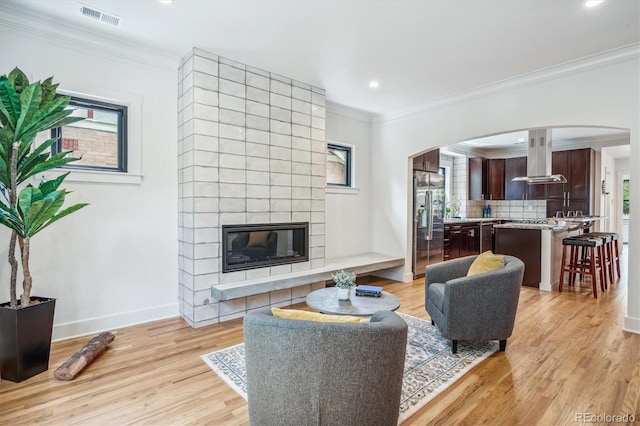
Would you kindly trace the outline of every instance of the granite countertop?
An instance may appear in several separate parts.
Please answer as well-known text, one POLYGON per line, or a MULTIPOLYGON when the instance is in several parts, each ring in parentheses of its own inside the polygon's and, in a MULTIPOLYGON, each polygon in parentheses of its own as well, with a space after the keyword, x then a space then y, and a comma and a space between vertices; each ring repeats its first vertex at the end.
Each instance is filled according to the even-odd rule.
POLYGON ((559 231, 567 229, 566 228, 565 224, 559 225, 530 223, 509 222, 511 223, 499 224, 494 225, 494 228, 519 229, 549 230, 559 231))
POLYGON ((605 219, 605 216, 583 216, 579 217, 557 218, 544 219, 550 222, 544 224, 536 223, 525 223, 519 222, 524 219, 494 218, 448 218, 444 220, 444 224, 494 222, 503 220, 508 222, 501 224, 495 224, 493 227, 517 229, 527 229, 552 230, 557 233, 562 231, 576 229, 590 222, 605 219))
POLYGON ((562 221, 574 223, 587 223, 589 222, 603 220, 608 218, 608 216, 578 216, 576 217, 567 217, 557 218, 558 221, 562 221))
POLYGON ((501 218, 447 218, 443 220, 445 224, 465 223, 478 222, 493 222, 501 220, 505 220, 501 218))

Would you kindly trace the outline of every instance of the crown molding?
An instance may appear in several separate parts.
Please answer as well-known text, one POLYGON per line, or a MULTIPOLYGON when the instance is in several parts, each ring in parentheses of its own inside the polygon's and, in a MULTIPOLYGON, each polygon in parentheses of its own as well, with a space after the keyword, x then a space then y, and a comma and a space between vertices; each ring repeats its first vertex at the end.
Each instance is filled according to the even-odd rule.
POLYGON ((4 30, 14 31, 38 38, 43 39, 61 46, 81 51, 85 53, 106 58, 116 58, 127 61, 173 72, 177 72, 180 58, 119 40, 115 37, 110 37, 87 30, 62 25, 58 22, 41 14, 37 14, 16 8, 9 5, 0 3, 0 27, 4 30))
POLYGON ((626 135, 622 135, 618 134, 614 135, 608 135, 579 138, 564 140, 552 141, 552 148, 555 150, 564 150, 586 148, 600 149, 604 147, 624 145, 630 145, 630 136, 627 131, 626 135))
POLYGON ((631 60, 637 60, 640 56, 640 43, 632 44, 591 56, 524 74, 447 96, 419 106, 398 112, 373 116, 372 122, 377 123, 398 121, 430 110, 463 102, 479 97, 497 93, 503 91, 533 84, 538 82, 576 73, 591 69, 631 60))
MULTIPOLYGON (((558 140, 552 140, 552 151, 561 151, 588 148, 599 150, 604 147, 626 145, 630 145, 629 132, 624 135, 620 134, 595 136, 579 138, 558 140)), ((513 145, 506 147, 483 149, 481 155, 487 158, 507 158, 512 157, 527 156, 527 143, 520 143, 522 144, 513 145)))
POLYGON ((331 113, 343 116, 370 124, 372 121, 373 115, 367 112, 350 107, 340 104, 329 101, 326 101, 326 107, 327 113, 331 113))

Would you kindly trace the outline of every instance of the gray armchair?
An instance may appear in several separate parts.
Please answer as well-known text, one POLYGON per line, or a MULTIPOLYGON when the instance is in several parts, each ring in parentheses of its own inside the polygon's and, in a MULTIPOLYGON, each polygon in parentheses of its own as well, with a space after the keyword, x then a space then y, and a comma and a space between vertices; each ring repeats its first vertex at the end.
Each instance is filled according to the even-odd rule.
POLYGON ((278 318, 273 316, 269 308, 248 313, 244 319, 245 354, 247 371, 249 418, 251 425, 396 425, 398 419, 408 326, 401 317, 390 311, 376 312, 368 323, 328 323, 278 318))
POLYGON ((500 351, 506 350, 506 341, 512 334, 524 271, 525 264, 516 257, 504 255, 505 266, 497 270, 466 277, 467 271, 477 256, 470 256, 447 261, 427 266, 425 273, 425 306, 434 324, 438 327, 444 337, 452 341, 452 352, 456 354, 458 340, 500 340, 500 351))

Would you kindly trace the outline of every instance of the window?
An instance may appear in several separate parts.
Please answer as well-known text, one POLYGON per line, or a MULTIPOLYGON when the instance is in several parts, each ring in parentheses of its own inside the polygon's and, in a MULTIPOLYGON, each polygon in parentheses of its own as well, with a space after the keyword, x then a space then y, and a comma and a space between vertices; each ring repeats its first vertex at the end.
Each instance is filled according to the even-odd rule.
POLYGON ((127 107, 113 104, 74 97, 72 97, 68 107, 74 110, 72 116, 85 118, 84 120, 53 129, 51 134, 51 138, 57 138, 57 142, 52 146, 53 153, 64 151, 74 151, 73 155, 82 159, 65 166, 71 168, 126 172, 127 168, 127 107))
POLYGON ((625 179, 624 181, 623 179, 623 214, 626 219, 629 215, 630 211, 629 206, 629 179, 625 179))
POLYGON ((352 186, 351 172, 352 170, 352 147, 334 144, 327 144, 327 185, 335 186, 350 187, 352 186))

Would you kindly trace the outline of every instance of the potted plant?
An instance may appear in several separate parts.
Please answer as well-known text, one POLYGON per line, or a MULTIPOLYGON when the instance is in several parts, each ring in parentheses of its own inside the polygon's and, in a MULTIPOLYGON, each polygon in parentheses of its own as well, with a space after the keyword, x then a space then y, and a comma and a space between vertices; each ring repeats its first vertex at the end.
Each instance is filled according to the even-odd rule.
POLYGON ((356 273, 340 270, 339 272, 333 273, 331 275, 338 289, 338 296, 339 300, 350 300, 351 288, 356 285, 356 273))
POLYGON ((56 95, 57 84, 53 84, 52 79, 31 83, 22 71, 16 68, 8 74, 0 77, 0 162, 0 223, 11 230, 8 259, 11 268, 10 283, 10 302, 0 304, 0 378, 18 382, 48 369, 55 299, 31 296, 32 280, 29 264, 32 237, 53 223, 85 206, 81 203, 62 209, 67 192, 59 187, 69 173, 50 181, 42 179, 36 188, 28 180, 34 176, 77 160, 67 151, 51 154, 50 148, 57 139, 49 139, 41 143, 36 143, 36 136, 42 132, 83 119, 69 116, 73 113, 67 108, 70 98, 56 95), (23 279, 22 294, 19 301, 17 294, 18 261, 16 257, 16 245, 19 249, 23 279))

